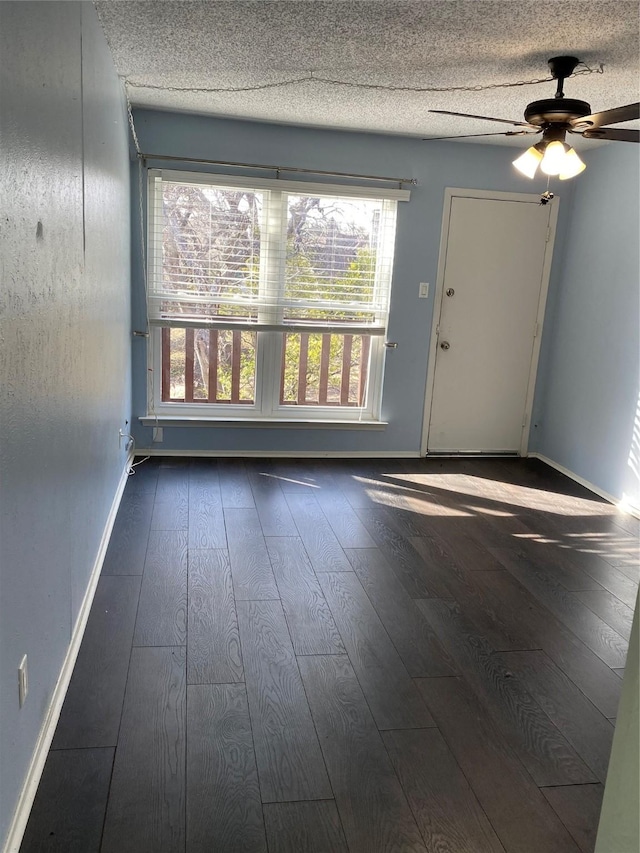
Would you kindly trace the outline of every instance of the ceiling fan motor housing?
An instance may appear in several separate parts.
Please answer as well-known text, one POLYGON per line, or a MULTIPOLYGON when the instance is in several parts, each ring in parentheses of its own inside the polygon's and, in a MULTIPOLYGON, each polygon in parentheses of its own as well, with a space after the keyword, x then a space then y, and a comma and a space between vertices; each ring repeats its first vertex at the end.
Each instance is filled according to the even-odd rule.
POLYGON ((552 124, 566 125, 570 120, 591 114, 591 107, 587 102, 575 99, 561 98, 563 99, 545 99, 532 102, 526 107, 524 115, 526 121, 531 124, 543 128, 552 124))

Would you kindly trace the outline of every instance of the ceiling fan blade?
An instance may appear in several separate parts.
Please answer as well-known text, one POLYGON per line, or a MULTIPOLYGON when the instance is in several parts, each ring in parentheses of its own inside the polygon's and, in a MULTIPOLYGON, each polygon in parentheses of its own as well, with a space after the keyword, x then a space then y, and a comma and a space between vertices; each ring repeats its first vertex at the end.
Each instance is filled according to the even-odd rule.
POLYGON ((494 136, 513 136, 532 135, 536 135, 535 133, 525 130, 519 131, 511 131, 474 134, 462 134, 454 136, 436 137, 431 137, 423 138, 423 141, 434 141, 456 139, 481 137, 494 136))
POLYGON ((586 124, 589 127, 597 128, 607 125, 634 120, 640 118, 640 103, 634 103, 628 105, 573 119, 569 123, 574 127, 580 127, 586 124))
POLYGON ((632 129, 606 128, 596 128, 594 129, 589 129, 583 132, 583 137, 587 139, 601 139, 619 141, 633 142, 637 143, 640 142, 640 131, 632 129))
POLYGON ((454 116, 461 117, 504 123, 514 126, 518 126, 538 129, 526 122, 520 121, 505 120, 498 118, 479 115, 462 113, 443 110, 429 110, 429 112, 454 116))

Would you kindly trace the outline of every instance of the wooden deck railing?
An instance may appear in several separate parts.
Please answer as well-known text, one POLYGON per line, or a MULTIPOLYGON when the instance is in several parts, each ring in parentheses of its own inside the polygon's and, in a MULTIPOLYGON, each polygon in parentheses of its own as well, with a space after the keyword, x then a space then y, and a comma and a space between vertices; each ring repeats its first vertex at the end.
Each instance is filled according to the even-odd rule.
POLYGON ((162 328, 162 402, 210 403, 221 403, 239 405, 253 404, 253 396, 243 392, 241 379, 242 331, 221 332, 217 329, 201 330, 190 328, 182 330, 162 328), (226 344, 222 360, 220 351, 221 335, 231 336, 231 345, 226 344), (230 378, 230 391, 222 388, 222 376, 228 389, 230 378), (200 350, 200 360, 196 352, 196 339, 200 350))
POLYGON ((283 345, 280 391, 280 405, 354 406, 363 406, 365 397, 369 362, 370 336, 322 334, 312 336, 309 332, 295 335, 287 335, 286 338, 299 338, 299 352, 296 365, 289 362, 289 347, 283 345), (310 341, 312 337, 321 337, 320 359, 309 359, 310 341), (297 372, 297 381, 294 388, 287 388, 287 371, 297 372), (331 357, 332 338, 342 342, 341 352, 331 357))
MULTIPOLYGON (((256 334, 235 330, 207 330, 162 328, 162 402, 209 403, 236 405, 253 404, 255 380, 255 337, 242 339, 256 334), (246 353, 252 349, 253 359, 246 353)), ((286 406, 361 406, 365 403, 370 351, 370 337, 362 335, 322 333, 286 333, 283 341, 280 384, 280 404, 286 406)))

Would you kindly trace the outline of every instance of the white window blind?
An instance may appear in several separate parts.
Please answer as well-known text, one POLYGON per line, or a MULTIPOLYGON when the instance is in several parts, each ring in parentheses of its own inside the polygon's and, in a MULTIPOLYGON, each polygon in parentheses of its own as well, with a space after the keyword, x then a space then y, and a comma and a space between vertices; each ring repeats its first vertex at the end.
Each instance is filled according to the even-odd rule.
POLYGON ((344 333, 384 334, 387 320, 393 261, 397 201, 410 198, 407 191, 328 186, 285 181, 255 180, 154 170, 150 172, 149 199, 149 256, 148 301, 149 319, 152 325, 181 327, 300 331, 338 329, 344 333))

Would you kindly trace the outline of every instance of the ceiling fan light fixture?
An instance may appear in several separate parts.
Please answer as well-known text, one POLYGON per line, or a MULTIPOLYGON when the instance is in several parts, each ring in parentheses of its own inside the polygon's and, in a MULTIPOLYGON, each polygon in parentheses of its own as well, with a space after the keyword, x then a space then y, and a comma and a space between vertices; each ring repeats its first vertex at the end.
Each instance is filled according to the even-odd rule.
POLYGON ((541 171, 550 176, 555 176, 564 171, 564 166, 569 147, 566 143, 557 140, 549 142, 546 148, 540 167, 541 171))
POLYGON ((559 174, 559 180, 565 180, 574 177, 582 172, 586 168, 586 164, 581 159, 573 147, 568 149, 570 150, 566 153, 563 164, 562 169, 559 174))
POLYGON ((533 179, 539 165, 543 159, 543 154, 540 148, 540 144, 528 148, 520 157, 513 161, 513 166, 526 177, 533 179))

